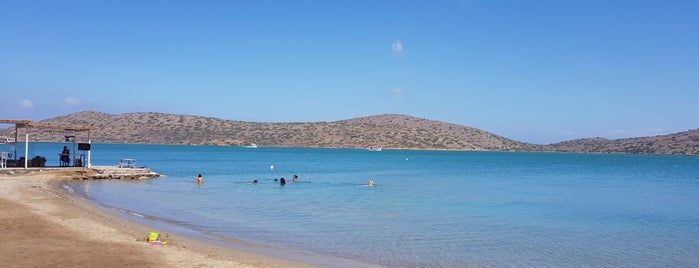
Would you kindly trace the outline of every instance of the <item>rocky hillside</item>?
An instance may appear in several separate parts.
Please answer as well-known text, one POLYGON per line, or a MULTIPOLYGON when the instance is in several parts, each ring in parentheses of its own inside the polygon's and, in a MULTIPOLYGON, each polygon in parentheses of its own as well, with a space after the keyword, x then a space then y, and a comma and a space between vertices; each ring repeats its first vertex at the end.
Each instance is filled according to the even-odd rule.
MULTIPOLYGON (((402 115, 381 115, 331 122, 295 123, 261 123, 226 120, 208 117, 155 113, 133 113, 114 115, 93 111, 86 111, 44 120, 38 123, 58 125, 82 125, 92 127, 91 140, 98 143, 136 143, 183 144, 240 145, 255 143, 260 146, 361 148, 375 147, 392 148, 465 150, 514 151, 526 151, 541 150, 541 146, 514 141, 474 128, 402 115)), ((32 140, 49 141, 60 141, 64 135, 53 132, 44 132, 32 129, 32 140)), ((5 135, 10 135, 10 130, 4 130, 5 135)))
MULTIPOLYGON (((92 127, 91 140, 97 143, 132 143, 230 145, 236 146, 254 143, 260 146, 357 148, 380 147, 385 148, 455 150, 503 151, 536 151, 602 153, 668 154, 699 155, 699 129, 669 135, 613 140, 598 138, 573 140, 549 145, 538 145, 518 142, 479 129, 442 122, 394 114, 379 115, 332 122, 282 123, 262 123, 227 120, 209 117, 155 113, 132 113, 115 115, 92 111, 86 111, 44 120, 37 123, 57 125, 79 125, 92 127)), ((64 133, 31 129, 31 140, 46 141, 61 141, 64 133)), ((14 137, 13 129, 0 130, 0 136, 14 137)), ((86 140, 86 133, 79 133, 78 140, 86 140)))
POLYGON ((671 154, 694 155, 699 155, 699 129, 696 129, 674 134, 650 137, 632 138, 611 140, 600 138, 582 139, 569 141, 548 145, 546 150, 562 152, 608 153, 623 153, 646 154, 671 154))

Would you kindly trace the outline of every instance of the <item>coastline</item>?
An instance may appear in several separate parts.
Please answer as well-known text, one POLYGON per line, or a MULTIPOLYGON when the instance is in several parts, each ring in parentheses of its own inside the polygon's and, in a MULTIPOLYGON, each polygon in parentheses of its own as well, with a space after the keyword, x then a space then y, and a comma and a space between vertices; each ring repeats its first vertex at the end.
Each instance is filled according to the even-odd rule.
POLYGON ((6 267, 47 267, 51 266, 72 267, 206 267, 317 267, 309 264, 218 246, 214 244, 184 237, 169 233, 107 213, 85 200, 65 190, 60 183, 79 176, 78 172, 57 170, 45 171, 33 170, 29 172, 20 169, 16 174, 0 174, 0 210, 4 211, 0 216, 0 224, 4 229, 0 238, 0 262, 6 267), (146 242, 146 235, 152 231, 160 232, 167 245, 152 245, 146 242))

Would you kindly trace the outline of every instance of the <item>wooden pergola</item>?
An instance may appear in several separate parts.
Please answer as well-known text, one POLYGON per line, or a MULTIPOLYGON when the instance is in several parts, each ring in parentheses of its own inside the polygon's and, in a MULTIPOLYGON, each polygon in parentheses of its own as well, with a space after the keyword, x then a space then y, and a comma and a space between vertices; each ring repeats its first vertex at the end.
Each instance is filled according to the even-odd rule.
MULTIPOLYGON (((37 129, 61 131, 77 133, 80 132, 87 132, 88 138, 88 144, 91 143, 90 136, 90 126, 79 126, 57 125, 53 125, 36 123, 31 120, 22 120, 0 119, 0 124, 15 124, 15 130, 14 140, 15 146, 14 159, 16 162, 17 158, 18 131, 20 128, 29 129, 37 129)), ((25 145, 24 168, 28 168, 28 154, 29 132, 25 131, 25 145)), ((89 149, 87 152, 87 167, 91 167, 91 157, 89 149)), ((73 163, 75 163, 76 152, 75 147, 75 142, 73 139, 74 148, 72 153, 73 157, 73 163)))

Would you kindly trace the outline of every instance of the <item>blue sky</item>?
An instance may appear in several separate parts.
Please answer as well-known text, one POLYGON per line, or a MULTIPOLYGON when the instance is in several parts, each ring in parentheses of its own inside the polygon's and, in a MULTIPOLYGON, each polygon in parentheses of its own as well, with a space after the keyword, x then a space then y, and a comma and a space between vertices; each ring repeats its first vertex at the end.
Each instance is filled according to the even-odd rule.
POLYGON ((699 127, 699 1, 542 1, 454 0, 430 1, 104 1, 1 1, 0 11, 0 118, 40 120, 89 109, 110 113, 153 112, 200 115, 226 119, 263 122, 305 122, 332 121, 385 113, 403 114, 479 128, 515 140, 543 144, 588 137, 620 138, 674 133, 699 127))

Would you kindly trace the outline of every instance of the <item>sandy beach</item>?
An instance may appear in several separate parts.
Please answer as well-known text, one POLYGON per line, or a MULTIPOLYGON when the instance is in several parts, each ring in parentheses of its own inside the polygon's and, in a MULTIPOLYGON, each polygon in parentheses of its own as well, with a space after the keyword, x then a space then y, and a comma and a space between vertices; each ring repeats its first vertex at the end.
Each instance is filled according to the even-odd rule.
POLYGON ((34 170, 30 172, 18 170, 12 174, 0 174, 0 225, 4 229, 0 233, 0 261, 3 267, 314 267, 310 265, 253 253, 225 248, 203 242, 174 235, 106 213, 88 202, 67 192, 61 185, 61 181, 70 180, 81 175, 76 171, 60 170, 44 171, 34 170), (150 231, 161 232, 162 240, 167 241, 168 245, 151 245, 145 240, 150 231))

